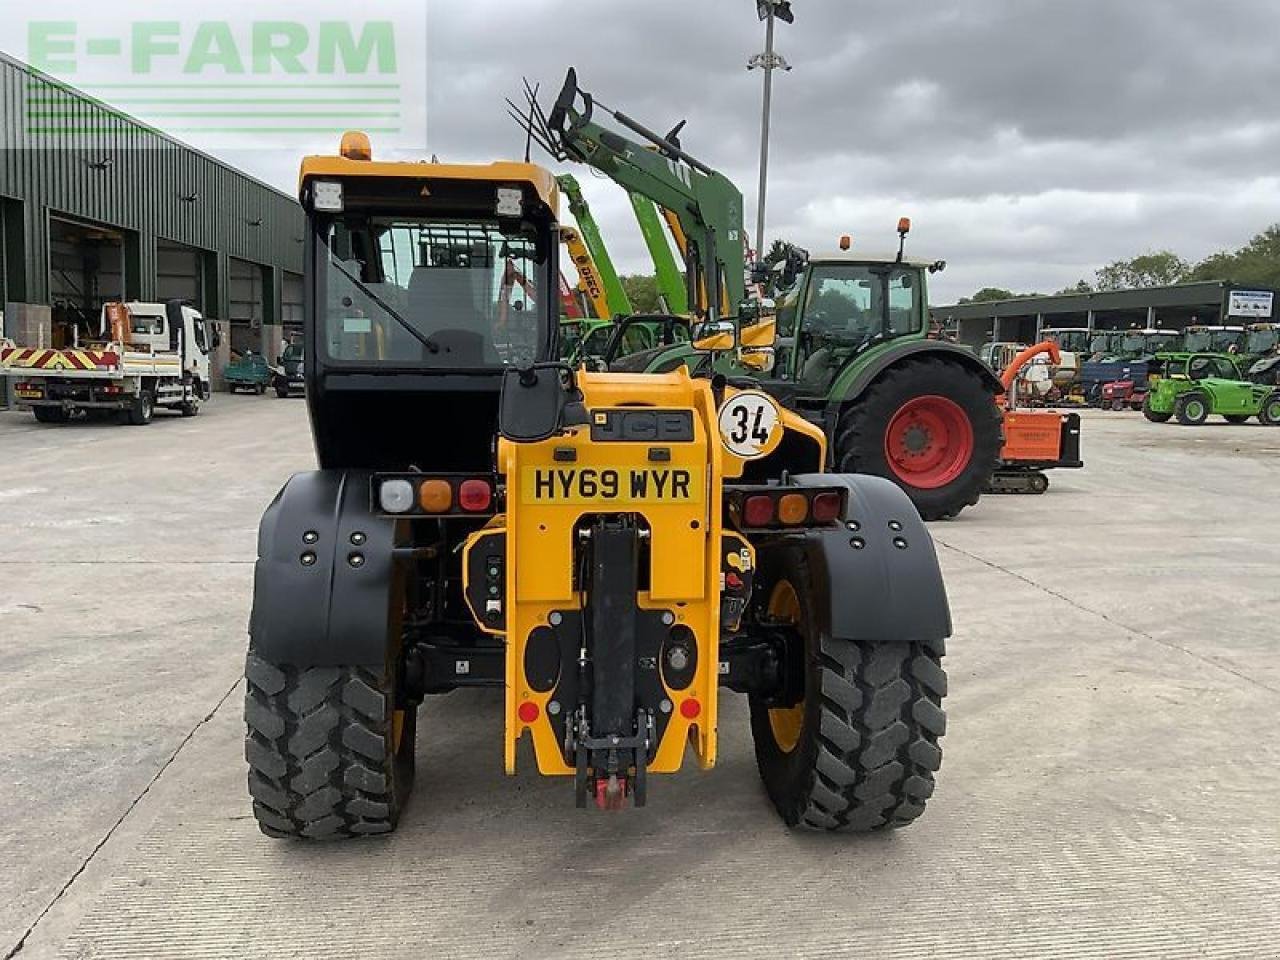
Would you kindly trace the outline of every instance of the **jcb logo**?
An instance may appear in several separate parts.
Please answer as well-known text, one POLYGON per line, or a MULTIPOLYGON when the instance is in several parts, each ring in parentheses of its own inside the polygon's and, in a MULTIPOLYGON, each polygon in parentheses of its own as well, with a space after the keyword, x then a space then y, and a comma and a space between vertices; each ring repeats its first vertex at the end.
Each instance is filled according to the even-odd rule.
POLYGON ((594 411, 591 433, 593 442, 687 442, 693 440, 692 415, 688 410, 612 410, 594 411))

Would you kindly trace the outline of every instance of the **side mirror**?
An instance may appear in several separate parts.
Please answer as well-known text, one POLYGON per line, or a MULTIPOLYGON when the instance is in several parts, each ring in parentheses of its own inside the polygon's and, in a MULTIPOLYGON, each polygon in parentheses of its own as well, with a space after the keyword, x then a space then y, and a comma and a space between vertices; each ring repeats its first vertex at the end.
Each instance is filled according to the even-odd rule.
POLYGON ((503 373, 499 415, 499 434, 512 442, 540 442, 558 434, 566 424, 566 410, 574 387, 571 369, 562 364, 548 363, 515 368, 509 366, 503 373), (568 371, 569 382, 565 383, 564 376, 568 371))
POLYGON ((709 321, 703 323, 697 330, 694 337, 693 344, 695 349, 704 352, 727 352, 733 350, 737 345, 737 326, 731 321, 721 320, 713 322, 709 321))
POLYGON ((740 345, 745 349, 770 347, 775 343, 777 336, 777 329, 776 318, 770 317, 744 327, 740 331, 740 345))
POLYGON ((776 354, 774 348, 770 347, 744 347, 739 350, 738 360, 741 365, 751 370, 761 372, 767 372, 772 370, 776 362, 776 354))

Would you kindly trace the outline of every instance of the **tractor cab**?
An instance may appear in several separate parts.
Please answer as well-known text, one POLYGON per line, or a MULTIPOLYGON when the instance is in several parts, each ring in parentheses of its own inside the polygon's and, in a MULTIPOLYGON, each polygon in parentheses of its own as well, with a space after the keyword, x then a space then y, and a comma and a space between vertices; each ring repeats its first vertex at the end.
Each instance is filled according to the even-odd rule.
POLYGON ((1122 331, 1096 331, 1089 341, 1088 352, 1094 360, 1118 359, 1121 353, 1124 336, 1122 331))
POLYGON ((1244 348, 1246 340, 1246 330, 1241 326, 1219 326, 1193 325, 1185 328, 1183 332, 1183 350, 1195 353, 1209 352, 1214 353, 1238 353, 1244 348))
POLYGON ((1280 347, 1280 324, 1266 323, 1260 323, 1248 326, 1244 352, 1248 355, 1261 357, 1270 355, 1277 352, 1280 347))
POLYGON ((1061 352, 1066 353, 1085 355, 1092 353, 1092 345, 1095 335, 1086 327, 1070 328, 1046 328, 1041 331, 1042 340, 1051 340, 1057 344, 1061 352))
POLYGON ((367 137, 355 133, 344 138, 340 157, 309 157, 303 162, 300 190, 309 225, 308 282, 307 394, 320 464, 325 467, 480 469, 490 463, 503 370, 556 357, 559 313, 556 225, 558 190, 550 173, 532 164, 499 162, 483 166, 374 161, 367 137))
POLYGON ((1120 358, 1130 360, 1149 360, 1158 353, 1178 351, 1182 336, 1177 330, 1149 329, 1134 329, 1125 332, 1120 343, 1120 358))
MULTIPOLYGON (((777 333, 774 377, 786 385, 801 404, 806 398, 824 405, 832 384, 853 361, 906 339, 925 339, 929 333, 927 275, 945 268, 943 261, 928 261, 904 256, 901 246, 897 254, 853 251, 848 237, 842 237, 840 251, 804 258, 802 267, 788 263, 782 277, 783 291, 777 303, 777 333)), ((902 243, 911 225, 905 219, 898 225, 902 243)))
POLYGON ((1187 356, 1180 362, 1169 363, 1167 376, 1195 381, 1214 379, 1234 381, 1243 379, 1237 364, 1227 356, 1218 354, 1192 354, 1187 356))

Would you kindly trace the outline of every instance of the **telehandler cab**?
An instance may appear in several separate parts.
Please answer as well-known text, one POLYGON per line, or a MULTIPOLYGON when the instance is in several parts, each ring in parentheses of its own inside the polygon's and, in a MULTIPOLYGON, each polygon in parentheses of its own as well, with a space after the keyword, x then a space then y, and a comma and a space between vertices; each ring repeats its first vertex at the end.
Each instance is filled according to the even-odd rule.
MULTIPOLYGON (((340 156, 305 158, 299 187, 309 226, 305 338, 307 399, 320 469, 292 476, 261 519, 246 674, 248 783, 258 824, 270 836, 324 838, 388 832, 396 826, 413 781, 417 707, 425 696, 478 685, 504 689, 504 769, 516 773, 517 744, 528 737, 539 773, 573 778, 576 802, 609 808, 646 802, 652 775, 678 771, 690 749, 702 769, 716 762, 720 691, 747 695, 758 766, 767 791, 786 824, 863 831, 907 824, 922 813, 939 765, 946 680, 940 662, 951 620, 931 538, 904 493, 880 478, 823 473, 823 432, 764 394, 682 369, 655 375, 574 370, 557 359, 558 189, 550 172, 529 163, 466 165, 375 162, 364 135, 347 134, 340 156), (524 309, 502 310, 494 297, 511 260, 526 278, 524 309)), ((735 350, 738 329, 718 320, 697 330, 704 351, 735 350)))

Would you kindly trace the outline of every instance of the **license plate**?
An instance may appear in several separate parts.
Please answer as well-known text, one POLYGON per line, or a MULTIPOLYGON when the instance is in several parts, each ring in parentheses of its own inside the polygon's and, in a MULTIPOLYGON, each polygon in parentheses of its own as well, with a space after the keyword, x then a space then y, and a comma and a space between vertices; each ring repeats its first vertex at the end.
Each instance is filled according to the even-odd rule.
POLYGON ((25 399, 41 399, 43 396, 43 392, 35 390, 15 390, 15 394, 18 398, 25 399))
POLYGON ((701 469, 678 467, 525 467, 522 473, 522 502, 526 504, 614 504, 637 503, 662 504, 701 503, 703 499, 703 477, 701 469))

